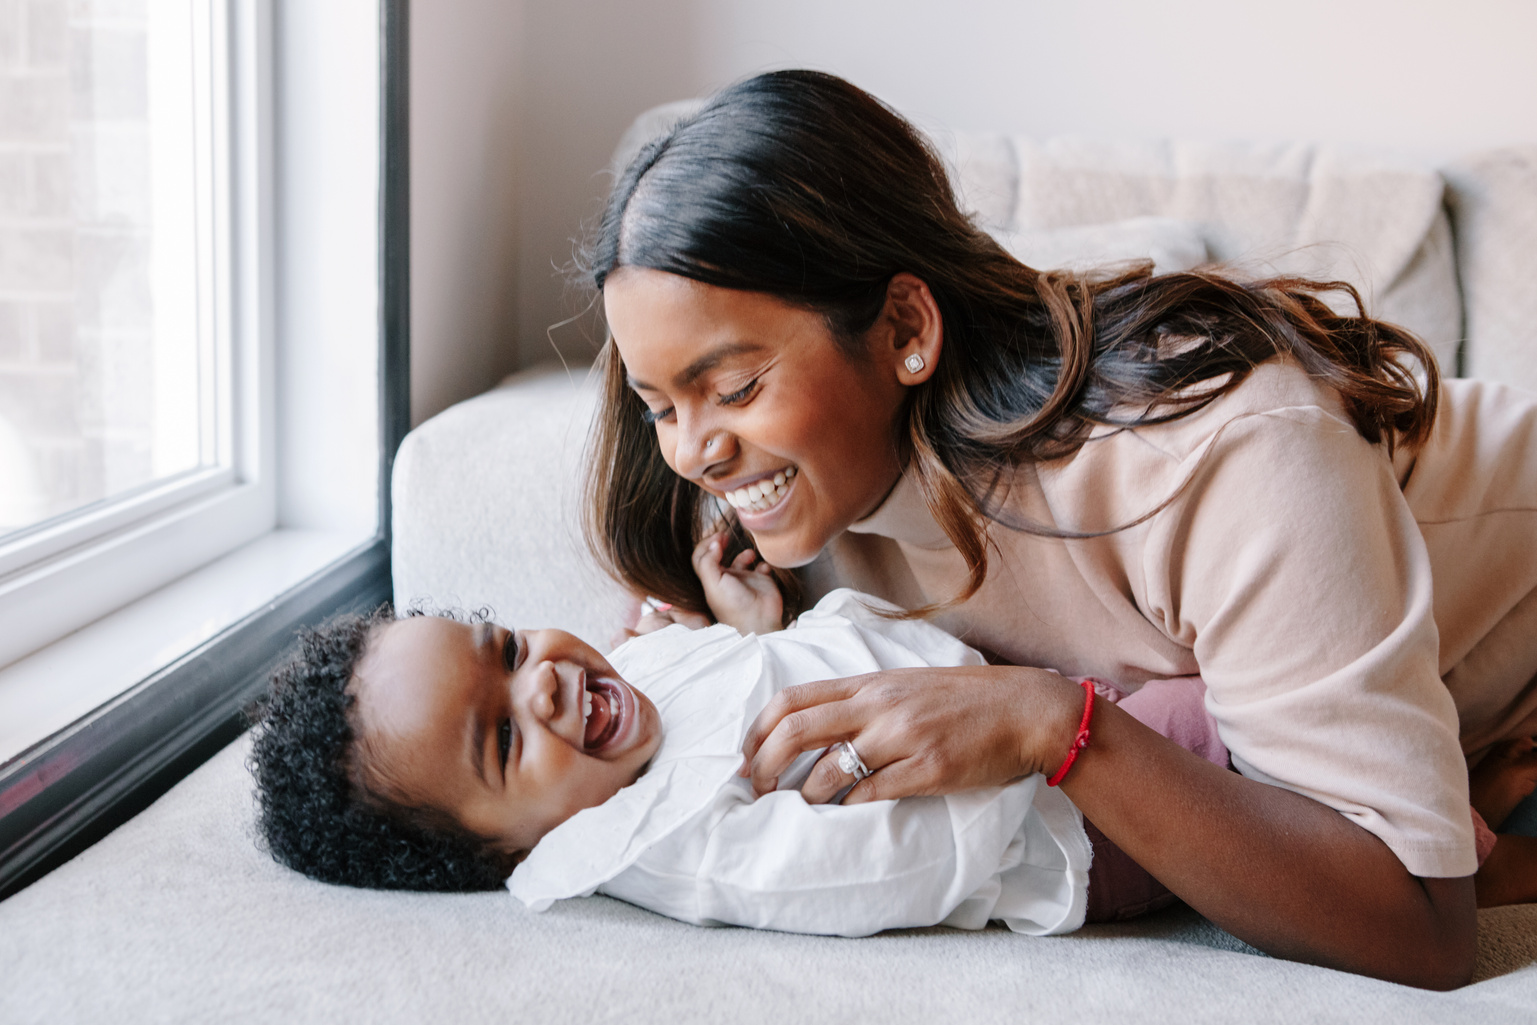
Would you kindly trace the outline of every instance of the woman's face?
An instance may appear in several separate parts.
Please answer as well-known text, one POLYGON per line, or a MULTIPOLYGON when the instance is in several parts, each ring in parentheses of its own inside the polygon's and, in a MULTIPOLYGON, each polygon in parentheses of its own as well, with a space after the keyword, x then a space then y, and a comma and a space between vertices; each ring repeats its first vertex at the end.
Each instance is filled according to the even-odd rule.
POLYGON ((869 515, 893 487, 900 473, 895 427, 904 392, 897 359, 879 323, 867 339, 870 359, 851 360, 840 350, 822 316, 761 293, 732 290, 649 269, 626 267, 609 276, 604 291, 605 313, 630 384, 649 409, 664 460, 676 472, 734 507, 763 559, 779 568, 805 565, 850 524, 869 515))

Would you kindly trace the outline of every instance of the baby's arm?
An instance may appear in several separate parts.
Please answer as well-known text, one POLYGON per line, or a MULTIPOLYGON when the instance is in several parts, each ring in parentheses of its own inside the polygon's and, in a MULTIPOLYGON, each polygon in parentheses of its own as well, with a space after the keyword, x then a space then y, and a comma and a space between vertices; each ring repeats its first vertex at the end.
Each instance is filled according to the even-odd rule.
MULTIPOLYGON (((768 564, 758 559, 755 550, 745 549, 727 566, 722 563, 725 540, 723 532, 704 537, 692 554, 692 565, 701 582, 709 608, 716 621, 730 625, 743 634, 766 634, 782 629, 783 597, 768 564)), ((643 634, 677 623, 698 630, 711 624, 704 616, 664 605, 649 609, 636 625, 634 633, 643 634)))
POLYGON ((753 549, 744 549, 728 566, 722 563, 725 541, 724 533, 716 533, 703 539, 692 554, 692 565, 703 586, 707 602, 717 621, 731 625, 744 634, 763 634, 777 631, 782 628, 783 598, 770 566, 759 558, 753 549))

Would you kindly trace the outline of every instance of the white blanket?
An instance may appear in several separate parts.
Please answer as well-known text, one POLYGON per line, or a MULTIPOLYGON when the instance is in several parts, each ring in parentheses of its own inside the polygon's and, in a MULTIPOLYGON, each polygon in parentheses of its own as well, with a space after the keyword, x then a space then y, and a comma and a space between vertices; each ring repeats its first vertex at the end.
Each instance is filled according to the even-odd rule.
POLYGON ((865 607, 872 600, 843 589, 830 594, 787 631, 745 638, 727 625, 692 632, 678 625, 629 641, 610 656, 617 671, 656 702, 667 735, 646 775, 602 805, 579 813, 543 838, 508 881, 510 891, 533 910, 545 910, 557 899, 602 892, 683 921, 704 925, 739 925, 801 933, 860 936, 887 929, 941 924, 973 930, 999 919, 1016 931, 1035 935, 1073 931, 1083 923, 1091 849, 1076 808, 1037 774, 1005 787, 850 806, 809 805, 794 786, 803 781, 818 753, 803 755, 781 778, 781 789, 754 802, 748 782, 735 775, 746 728, 775 693, 792 684, 850 676, 885 668, 982 664, 977 652, 928 623, 885 620, 865 607))

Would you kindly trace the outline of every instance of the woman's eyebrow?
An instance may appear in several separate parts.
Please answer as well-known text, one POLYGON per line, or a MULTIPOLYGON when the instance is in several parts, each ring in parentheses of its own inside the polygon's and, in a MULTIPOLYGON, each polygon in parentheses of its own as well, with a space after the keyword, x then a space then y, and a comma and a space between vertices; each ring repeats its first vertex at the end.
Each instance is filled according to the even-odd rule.
MULTIPOLYGON (((678 388, 684 388, 692 384, 701 376, 731 358, 761 351, 763 346, 752 342, 738 341, 724 344, 696 359, 673 378, 673 385, 678 388)), ((653 386, 642 382, 627 373, 627 382, 633 390, 659 391, 653 386)))

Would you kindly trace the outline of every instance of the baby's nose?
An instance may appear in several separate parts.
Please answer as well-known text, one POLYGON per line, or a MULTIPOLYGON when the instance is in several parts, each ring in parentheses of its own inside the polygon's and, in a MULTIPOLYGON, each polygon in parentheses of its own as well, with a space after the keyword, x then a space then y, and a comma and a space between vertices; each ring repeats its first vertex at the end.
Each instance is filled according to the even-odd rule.
POLYGON ((547 660, 538 665, 531 682, 527 697, 529 710, 540 719, 547 720, 553 719, 556 714, 560 680, 556 664, 547 660))

